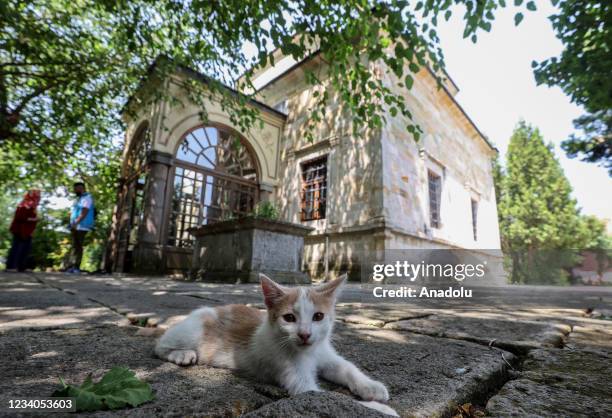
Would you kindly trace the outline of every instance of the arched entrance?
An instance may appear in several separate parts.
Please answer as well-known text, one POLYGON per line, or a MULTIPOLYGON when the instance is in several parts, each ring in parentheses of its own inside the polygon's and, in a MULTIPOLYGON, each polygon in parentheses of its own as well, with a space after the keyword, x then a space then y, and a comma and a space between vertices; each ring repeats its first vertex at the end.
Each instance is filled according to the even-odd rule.
POLYGON ((166 245, 174 247, 188 248, 192 246, 193 239, 188 229, 201 225, 234 218, 252 212, 258 200, 259 178, 256 161, 246 141, 238 134, 229 128, 216 125, 195 128, 184 135, 179 144, 175 157, 171 195, 169 200, 166 245))
POLYGON ((139 228, 143 221, 144 214, 145 190, 148 173, 147 161, 152 147, 151 133, 147 123, 139 128, 132 141, 126 160, 124 170, 124 195, 123 199, 124 205, 124 218, 120 229, 119 238, 123 251, 123 271, 127 272, 131 271, 133 258, 134 249, 138 242, 138 236, 139 228))

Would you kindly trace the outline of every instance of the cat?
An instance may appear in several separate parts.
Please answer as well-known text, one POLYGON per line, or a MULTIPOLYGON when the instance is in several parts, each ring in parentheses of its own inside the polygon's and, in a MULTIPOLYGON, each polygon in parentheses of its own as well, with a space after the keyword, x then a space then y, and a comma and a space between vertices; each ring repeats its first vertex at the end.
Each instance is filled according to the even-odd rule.
POLYGON ((155 353, 159 358, 183 366, 198 364, 234 369, 263 381, 279 385, 293 395, 309 391, 321 391, 317 382, 317 376, 346 387, 363 400, 364 405, 392 415, 392 409, 377 402, 386 402, 390 397, 384 384, 365 375, 360 369, 337 353, 330 342, 335 316, 335 304, 341 287, 346 280, 346 275, 332 281, 313 287, 288 287, 282 286, 260 273, 260 282, 266 308, 266 312, 243 305, 228 305, 214 308, 204 307, 194 311, 182 321, 169 328, 158 341, 155 347, 155 353))

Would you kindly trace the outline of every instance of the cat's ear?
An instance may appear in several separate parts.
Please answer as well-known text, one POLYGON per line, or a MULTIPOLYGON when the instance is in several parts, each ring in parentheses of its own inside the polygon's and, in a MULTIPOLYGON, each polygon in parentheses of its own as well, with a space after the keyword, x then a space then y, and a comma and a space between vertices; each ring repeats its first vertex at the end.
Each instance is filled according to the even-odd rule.
POLYGON ((261 284, 265 304, 268 308, 272 308, 286 293, 286 289, 275 282, 267 276, 259 272, 260 285, 261 284))
POLYGON ((340 276, 334 280, 328 282, 318 286, 315 289, 316 292, 324 296, 336 298, 342 286, 348 279, 348 275, 345 273, 340 276))

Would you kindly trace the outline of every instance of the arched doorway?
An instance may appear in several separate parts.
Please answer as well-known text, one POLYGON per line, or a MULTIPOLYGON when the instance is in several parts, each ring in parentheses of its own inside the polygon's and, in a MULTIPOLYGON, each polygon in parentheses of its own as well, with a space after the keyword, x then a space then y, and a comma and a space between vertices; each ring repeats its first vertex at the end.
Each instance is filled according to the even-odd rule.
POLYGON ((246 141, 233 130, 220 126, 206 126, 194 129, 185 134, 179 143, 175 158, 172 188, 168 212, 167 245, 175 247, 188 248, 192 246, 193 239, 188 229, 201 225, 237 217, 251 213, 258 200, 259 180, 256 161, 246 141))
POLYGON ((138 232, 144 217, 145 190, 148 173, 148 157, 151 151, 152 145, 151 132, 147 124, 139 128, 133 139, 125 162, 124 173, 125 184, 124 189, 124 221, 121 227, 119 238, 123 245, 124 250, 123 267, 123 271, 127 272, 131 271, 134 249, 138 242, 138 232))

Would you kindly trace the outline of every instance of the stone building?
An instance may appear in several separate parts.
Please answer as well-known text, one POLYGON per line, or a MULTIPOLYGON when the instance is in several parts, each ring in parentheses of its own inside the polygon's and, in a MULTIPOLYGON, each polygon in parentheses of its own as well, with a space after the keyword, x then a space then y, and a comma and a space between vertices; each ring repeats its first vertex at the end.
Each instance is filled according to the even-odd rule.
MULTIPOLYGON (((156 79, 154 64, 148 78, 127 105, 131 112, 125 112, 126 133, 122 179, 116 214, 111 260, 115 271, 180 272, 190 269, 192 238, 187 230, 191 227, 251 212, 258 201, 269 200, 278 208, 281 219, 315 228, 305 240, 304 269, 314 276, 356 270, 362 252, 388 249, 435 248, 500 249, 492 165, 496 151, 456 101, 457 86, 447 77, 440 88, 432 71, 424 67, 416 76, 413 88, 405 93, 408 107, 424 134, 419 142, 414 141, 402 116, 386 115, 387 122, 382 129, 353 132, 352 119, 338 98, 330 100, 324 119, 314 127, 315 142, 307 141, 304 134, 316 90, 326 89, 326 85, 313 87, 305 82, 305 70, 310 69, 324 73, 325 64, 317 53, 298 63, 276 51, 276 66, 259 69, 254 78, 258 92, 247 105, 259 111, 263 124, 244 132, 234 124, 215 98, 207 98, 197 106, 180 86, 189 79, 206 85, 208 78, 191 70, 178 67, 172 76, 162 81, 156 79), (137 100, 162 87, 168 94, 157 100, 137 100), (201 120, 201 105, 207 110, 208 120, 204 125, 201 120), (167 97, 178 99, 178 105, 167 97)), ((372 72, 392 88, 399 83, 379 64, 371 64, 372 72)))

